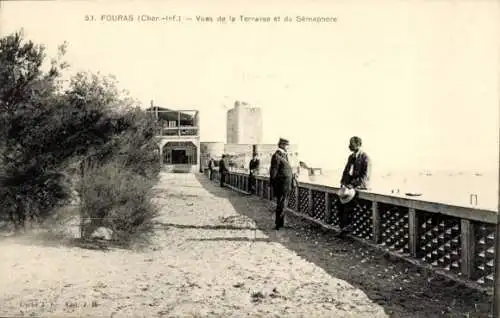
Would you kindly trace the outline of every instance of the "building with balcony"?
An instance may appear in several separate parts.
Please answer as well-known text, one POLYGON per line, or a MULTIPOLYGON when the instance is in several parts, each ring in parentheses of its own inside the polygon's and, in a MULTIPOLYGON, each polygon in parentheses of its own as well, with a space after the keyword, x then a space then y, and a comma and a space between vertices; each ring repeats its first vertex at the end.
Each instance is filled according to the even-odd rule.
POLYGON ((194 172, 200 170, 200 137, 199 112, 196 110, 175 110, 156 106, 152 106, 146 110, 155 119, 156 125, 156 137, 158 141, 161 162, 165 170, 175 172, 194 172))
MULTIPOLYGON (((238 169, 247 168, 253 153, 257 153, 261 161, 261 168, 263 172, 268 171, 271 158, 277 148, 276 143, 268 144, 261 143, 262 135, 262 115, 259 108, 251 108, 245 103, 235 102, 235 107, 228 112, 227 143, 221 142, 200 142, 200 119, 198 110, 176 110, 152 105, 146 110, 154 119, 161 162, 164 170, 174 172, 191 172, 202 171, 207 168, 208 160, 212 158, 218 161, 224 153, 228 155, 230 166, 238 169)), ((289 158, 294 168, 299 166, 297 145, 291 144, 289 151, 289 158)))

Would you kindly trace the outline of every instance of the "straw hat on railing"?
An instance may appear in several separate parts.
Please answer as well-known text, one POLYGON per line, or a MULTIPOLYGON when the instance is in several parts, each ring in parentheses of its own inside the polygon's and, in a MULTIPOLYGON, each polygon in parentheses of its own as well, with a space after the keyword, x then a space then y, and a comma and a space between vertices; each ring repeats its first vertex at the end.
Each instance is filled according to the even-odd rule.
POLYGON ((354 197, 356 193, 354 189, 346 188, 347 187, 342 187, 338 190, 337 194, 341 203, 344 204, 345 204, 351 201, 354 197))

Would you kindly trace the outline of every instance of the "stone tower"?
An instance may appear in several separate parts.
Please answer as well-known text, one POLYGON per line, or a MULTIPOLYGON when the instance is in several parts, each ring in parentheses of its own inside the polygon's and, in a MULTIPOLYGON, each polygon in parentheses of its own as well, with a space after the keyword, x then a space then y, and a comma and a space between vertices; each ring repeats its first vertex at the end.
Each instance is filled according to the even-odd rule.
POLYGON ((244 102, 236 101, 233 109, 230 109, 227 113, 227 144, 262 144, 263 129, 262 110, 257 107, 252 107, 248 104, 244 102))

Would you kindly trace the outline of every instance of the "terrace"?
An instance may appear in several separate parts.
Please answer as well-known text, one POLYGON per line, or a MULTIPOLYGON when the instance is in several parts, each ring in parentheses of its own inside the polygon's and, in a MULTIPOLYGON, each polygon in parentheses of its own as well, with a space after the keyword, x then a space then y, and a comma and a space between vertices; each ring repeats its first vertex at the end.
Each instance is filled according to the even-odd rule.
POLYGON ((196 110, 173 110, 156 106, 147 109, 146 111, 150 113, 157 121, 158 126, 156 127, 157 131, 157 136, 164 137, 179 137, 181 138, 185 136, 199 136, 199 112, 196 110))

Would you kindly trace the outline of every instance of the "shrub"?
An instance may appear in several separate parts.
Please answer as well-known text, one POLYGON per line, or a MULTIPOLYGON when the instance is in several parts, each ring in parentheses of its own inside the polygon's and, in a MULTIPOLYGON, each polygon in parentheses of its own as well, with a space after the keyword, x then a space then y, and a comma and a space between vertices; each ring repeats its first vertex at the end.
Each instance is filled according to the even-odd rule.
MULTIPOLYGON (((71 199, 72 182, 63 171, 71 164, 92 153, 96 160, 89 161, 104 163, 122 163, 125 169, 119 175, 125 173, 137 182, 137 186, 146 188, 152 186, 140 183, 152 180, 159 170, 158 161, 153 152, 154 144, 151 128, 144 111, 132 107, 136 102, 118 90, 116 80, 112 77, 104 77, 97 74, 79 73, 72 77, 66 90, 62 86, 61 72, 68 66, 62 59, 66 50, 66 44, 60 46, 58 58, 53 60, 47 73, 42 68, 46 58, 43 46, 24 40, 22 32, 0 39, 0 218, 10 218, 19 229, 27 218, 34 217, 40 222, 71 199)), ((90 175, 102 173, 109 173, 107 165, 90 171, 90 175)), ((138 232, 147 221, 139 222, 139 218, 126 226, 138 224, 138 232)), ((90 180, 85 180, 86 189, 91 189, 90 180)), ((127 192, 120 197, 125 198, 132 193, 127 192)), ((122 225, 117 227, 117 233, 123 230, 122 225)), ((133 197, 127 201, 138 204, 133 197)), ((114 212, 126 210, 122 207, 114 212)), ((95 217, 100 213, 92 212, 95 217)))
POLYGON ((159 213, 151 198, 151 191, 154 181, 133 171, 117 159, 102 165, 87 166, 79 187, 80 196, 82 204, 81 208, 83 224, 83 237, 88 238, 94 230, 101 226, 109 228, 113 231, 113 239, 121 242, 128 243, 136 239, 147 238, 153 227, 153 221, 159 213))

